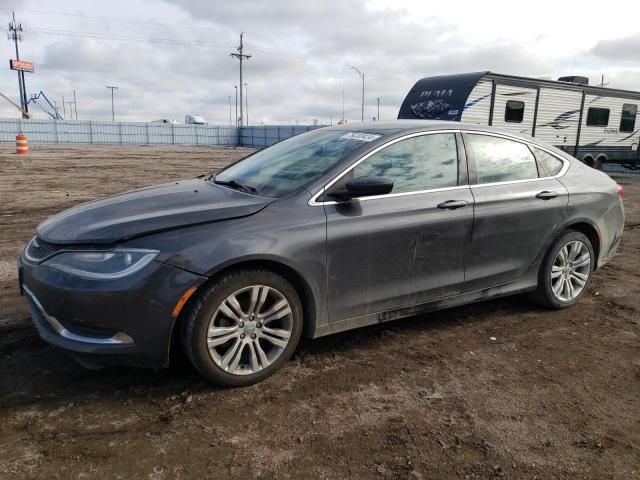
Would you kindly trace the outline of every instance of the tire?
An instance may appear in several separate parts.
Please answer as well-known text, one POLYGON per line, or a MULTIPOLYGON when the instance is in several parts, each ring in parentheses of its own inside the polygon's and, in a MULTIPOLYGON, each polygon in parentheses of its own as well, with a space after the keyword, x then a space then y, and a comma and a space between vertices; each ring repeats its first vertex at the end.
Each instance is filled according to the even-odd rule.
POLYGON ((553 243, 546 254, 540 269, 537 289, 533 296, 538 302, 547 307, 555 309, 562 309, 574 306, 586 292, 590 284, 595 261, 595 256, 592 244, 588 238, 580 232, 572 230, 566 230, 553 243), (564 250, 567 261, 564 264, 560 252, 564 250), (581 265, 587 253, 588 253, 588 265, 581 265), (557 289, 563 281, 564 283, 561 289, 557 289), (569 285, 574 289, 571 292, 569 285), (580 244, 580 250, 577 249, 580 244))
POLYGON ((599 158, 595 160, 593 167, 593 168, 597 170, 602 171, 604 170, 604 163, 606 160, 606 158, 605 157, 603 162, 603 157, 599 157, 599 158))
POLYGON ((266 270, 246 269, 226 274, 200 294, 184 321, 181 338, 185 353, 197 370, 209 381, 222 386, 236 387, 250 385, 263 380, 273 374, 291 357, 299 342, 303 327, 303 308, 295 288, 282 276, 266 270))

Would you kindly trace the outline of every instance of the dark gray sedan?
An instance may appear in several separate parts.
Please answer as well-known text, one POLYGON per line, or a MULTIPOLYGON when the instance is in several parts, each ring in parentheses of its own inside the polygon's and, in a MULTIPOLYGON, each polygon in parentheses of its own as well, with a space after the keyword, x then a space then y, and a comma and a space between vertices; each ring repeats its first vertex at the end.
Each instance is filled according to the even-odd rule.
POLYGON ((226 385, 246 385, 266 378, 285 363, 303 335, 314 337, 504 295, 528 292, 549 308, 565 308, 574 305, 586 291, 593 271, 608 261, 618 246, 624 223, 622 188, 608 177, 560 151, 532 139, 482 127, 447 122, 399 121, 323 128, 281 142, 233 164, 216 175, 150 187, 80 205, 43 222, 19 259, 21 287, 32 308, 34 322, 44 340, 71 352, 86 366, 121 364, 157 367, 168 366, 172 343, 180 342, 195 367, 209 380, 226 385))

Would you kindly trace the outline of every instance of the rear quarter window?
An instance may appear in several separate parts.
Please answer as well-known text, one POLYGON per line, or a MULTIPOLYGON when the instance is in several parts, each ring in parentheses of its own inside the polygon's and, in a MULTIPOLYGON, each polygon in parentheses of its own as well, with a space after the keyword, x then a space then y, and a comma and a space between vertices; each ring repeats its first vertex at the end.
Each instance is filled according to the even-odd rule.
POLYGON ((542 161, 551 176, 557 175, 562 169, 564 164, 563 161, 552 155, 540 149, 534 147, 534 151, 542 161))

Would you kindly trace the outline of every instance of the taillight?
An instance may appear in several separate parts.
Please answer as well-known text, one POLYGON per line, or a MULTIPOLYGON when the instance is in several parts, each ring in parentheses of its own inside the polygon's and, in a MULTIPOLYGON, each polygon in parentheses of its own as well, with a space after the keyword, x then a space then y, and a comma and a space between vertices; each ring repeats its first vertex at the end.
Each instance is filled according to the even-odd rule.
POLYGON ((620 198, 622 199, 624 196, 624 189, 622 185, 617 185, 617 192, 620 198))

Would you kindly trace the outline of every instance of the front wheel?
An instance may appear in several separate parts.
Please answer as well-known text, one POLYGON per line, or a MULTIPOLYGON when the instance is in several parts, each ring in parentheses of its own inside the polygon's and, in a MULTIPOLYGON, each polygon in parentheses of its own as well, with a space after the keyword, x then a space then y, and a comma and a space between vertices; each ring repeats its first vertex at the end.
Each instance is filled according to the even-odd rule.
POLYGON ((576 231, 566 231, 553 243, 543 261, 539 275, 538 288, 534 295, 539 302, 548 307, 558 309, 568 308, 576 304, 588 288, 594 267, 595 257, 591 241, 583 234, 576 231))
POLYGON ((295 350, 301 336, 303 319, 301 303, 295 289, 286 279, 270 271, 256 270, 241 270, 226 275, 202 293, 186 319, 182 336, 184 350, 193 364, 202 375, 214 383, 226 386, 241 386, 253 384, 271 375, 287 361, 295 350))

